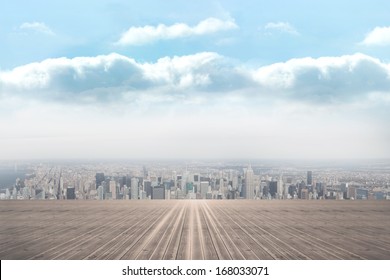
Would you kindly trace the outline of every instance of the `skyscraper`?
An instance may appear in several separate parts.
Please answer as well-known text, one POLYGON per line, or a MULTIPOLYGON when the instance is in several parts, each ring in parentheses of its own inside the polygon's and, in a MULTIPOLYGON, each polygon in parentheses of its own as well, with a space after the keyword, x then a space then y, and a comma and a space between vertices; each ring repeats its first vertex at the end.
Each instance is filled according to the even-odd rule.
POLYGON ((251 167, 251 165, 249 165, 245 173, 246 192, 246 198, 249 199, 254 199, 254 193, 255 189, 254 188, 254 184, 253 179, 254 173, 251 167))
POLYGON ((117 199, 117 193, 116 182, 113 180, 111 180, 109 184, 109 187, 112 199, 115 199, 113 200, 117 199))
POLYGON ((283 198, 283 182, 282 175, 280 175, 277 187, 278 198, 280 199, 283 198))
POLYGON ((151 197, 152 191, 152 185, 151 181, 147 180, 144 180, 143 182, 144 190, 146 193, 146 197, 151 197))
POLYGON ((71 186, 67 187, 66 192, 66 199, 68 200, 72 199, 76 199, 75 191, 75 187, 69 187, 71 186))
POLYGON ((105 180, 105 178, 104 173, 96 173, 95 177, 96 179, 96 189, 98 189, 98 187, 102 185, 102 184, 105 180))
POLYGON ((209 189, 209 182, 207 181, 201 181, 200 184, 200 192, 202 199, 205 199, 208 191, 209 189))
POLYGON ((308 171, 307 174, 307 185, 312 185, 312 171, 308 171))
POLYGON ((137 178, 133 177, 131 180, 131 199, 133 200, 135 199, 136 201, 139 197, 139 180, 137 178))
POLYGON ((278 185, 277 181, 270 181, 269 184, 269 193, 273 199, 274 197, 275 199, 277 192, 277 183, 278 185))

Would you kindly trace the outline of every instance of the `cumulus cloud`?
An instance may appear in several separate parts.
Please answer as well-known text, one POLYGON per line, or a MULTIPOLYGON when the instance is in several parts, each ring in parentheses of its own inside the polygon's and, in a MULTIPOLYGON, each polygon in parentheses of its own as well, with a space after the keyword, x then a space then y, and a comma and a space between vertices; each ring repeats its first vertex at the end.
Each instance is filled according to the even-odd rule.
POLYGON ((223 20, 215 18, 207 18, 194 26, 190 26, 184 23, 177 23, 169 26, 162 24, 155 26, 132 27, 122 34, 116 44, 121 45, 142 45, 154 42, 160 40, 166 40, 185 37, 205 35, 221 31, 239 28, 233 20, 223 20))
POLYGON ((353 98, 361 95, 373 92, 385 92, 390 95, 390 65, 386 64, 375 58, 357 53, 359 54, 349 55, 338 57, 323 57, 316 59, 311 58, 293 59, 283 63, 278 63, 263 67, 257 70, 254 75, 254 79, 259 83, 260 87, 269 91, 279 93, 298 100, 306 100, 324 102, 340 101, 353 98))
POLYGON ((26 22, 22 24, 21 24, 19 28, 22 30, 29 30, 37 32, 42 33, 49 35, 53 35, 55 34, 45 23, 41 22, 26 22))
POLYGON ((299 35, 299 33, 290 23, 286 22, 270 22, 266 24, 264 28, 267 33, 279 32, 286 33, 293 35, 299 35))
POLYGON ((362 43, 363 44, 369 46, 390 46, 390 27, 375 27, 372 31, 368 33, 362 43))
POLYGON ((34 63, 15 68, 10 71, 0 73, 0 90, 7 95, 22 96, 39 99, 76 102, 84 100, 90 102, 95 101, 120 100, 137 92, 158 90, 161 94, 178 92, 182 94, 186 94, 191 91, 220 91, 240 87, 247 77, 238 69, 229 64, 225 58, 215 53, 206 52, 188 56, 160 58, 156 63, 138 63, 133 59, 117 54, 113 54, 94 57, 61 58, 45 60, 39 63, 34 63))
POLYGON ((153 63, 140 63, 131 58, 117 54, 104 55, 95 57, 59 58, 21 66, 8 71, 0 72, 0 98, 19 97, 45 101, 82 103, 117 102, 122 103, 136 100, 144 102, 173 102, 178 100, 185 103, 206 103, 220 99, 243 100, 249 103, 259 97, 328 104, 348 101, 375 93, 385 97, 390 95, 390 65, 370 56, 359 54, 337 57, 306 58, 294 59, 285 62, 268 65, 255 69, 233 63, 227 58, 215 53, 205 52, 192 55, 176 57, 164 57, 153 63), (144 95, 152 92, 152 95, 144 95))

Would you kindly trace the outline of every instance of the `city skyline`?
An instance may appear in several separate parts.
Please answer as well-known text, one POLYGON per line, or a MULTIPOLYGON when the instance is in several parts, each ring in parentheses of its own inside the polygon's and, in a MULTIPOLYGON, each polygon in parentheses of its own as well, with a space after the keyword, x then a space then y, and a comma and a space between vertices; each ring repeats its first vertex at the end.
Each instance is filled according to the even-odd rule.
POLYGON ((280 1, 199 1, 195 3, 172 1, 162 4, 152 0, 139 3, 124 1, 77 2, 13 1, 4 5, 0 19, 0 35, 3 39, 0 48, 0 159, 14 160, 29 159, 154 159, 229 159, 233 158, 326 160, 390 158, 390 57, 387 51, 390 44, 390 24, 387 12, 390 8, 388 1, 354 2, 318 1, 314 4, 304 0, 287 3, 280 1))
POLYGON ((357 200, 389 200, 390 161, 383 161, 360 163, 355 165, 333 164, 294 164, 286 162, 256 162, 252 164, 248 164, 241 162, 195 162, 120 162, 76 162, 29 162, 11 163, 2 162, 0 166, 0 200, 145 200, 163 199, 168 200, 186 199, 229 200, 241 199, 258 200, 357 200))

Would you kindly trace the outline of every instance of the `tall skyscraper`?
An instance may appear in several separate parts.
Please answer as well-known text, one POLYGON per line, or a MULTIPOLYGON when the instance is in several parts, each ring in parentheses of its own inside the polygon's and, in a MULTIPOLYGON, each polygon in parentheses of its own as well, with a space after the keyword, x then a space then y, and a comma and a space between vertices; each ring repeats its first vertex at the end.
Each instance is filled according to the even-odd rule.
POLYGON ((96 179, 96 189, 97 191, 98 187, 102 185, 102 184, 105 180, 105 178, 104 173, 96 173, 95 177, 96 179))
POLYGON ((151 197, 152 191, 152 182, 148 180, 144 180, 143 183, 144 190, 146 193, 146 197, 151 197))
POLYGON ((279 199, 283 198, 283 182, 282 175, 280 175, 277 188, 278 197, 279 199))
POLYGON ((312 185, 312 171, 307 171, 307 185, 312 185))
POLYGON ((254 191, 255 193, 254 183, 253 176, 254 178, 254 173, 251 167, 251 165, 249 165, 245 173, 246 192, 246 198, 249 199, 254 199, 254 191))
POLYGON ((109 187, 111 194, 112 199, 115 199, 113 200, 117 199, 117 191, 116 182, 113 180, 111 180, 109 184, 109 187))
POLYGON ((277 183, 278 185, 277 181, 270 181, 269 184, 269 193, 273 199, 274 197, 275 199, 277 192, 277 183))
POLYGON ((131 199, 133 200, 137 200, 139 197, 139 180, 137 178, 133 177, 131 180, 131 199))
POLYGON ((201 181, 200 184, 200 192, 202 199, 205 199, 208 191, 209 189, 209 182, 207 181, 201 181))

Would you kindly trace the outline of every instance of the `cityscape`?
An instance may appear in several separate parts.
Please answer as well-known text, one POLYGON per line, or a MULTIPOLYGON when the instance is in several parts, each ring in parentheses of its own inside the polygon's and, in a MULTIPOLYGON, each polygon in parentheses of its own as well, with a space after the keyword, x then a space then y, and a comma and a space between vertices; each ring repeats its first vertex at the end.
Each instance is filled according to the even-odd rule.
POLYGON ((348 200, 390 200, 390 163, 386 161, 380 161, 363 164, 327 166, 323 164, 312 165, 309 171, 305 166, 279 162, 255 161, 255 164, 240 162, 210 162, 205 161, 173 162, 119 162, 114 163, 106 162, 92 162, 88 163, 76 162, 60 163, 38 162, 27 164, 2 164, 8 168, 8 173, 15 176, 20 175, 14 182, 0 182, 0 199, 5 200, 11 199, 18 200, 73 200, 119 200, 172 199, 240 199, 269 200, 302 199, 317 200, 321 199, 348 200), (25 174, 21 173, 17 168, 25 170, 25 174))

